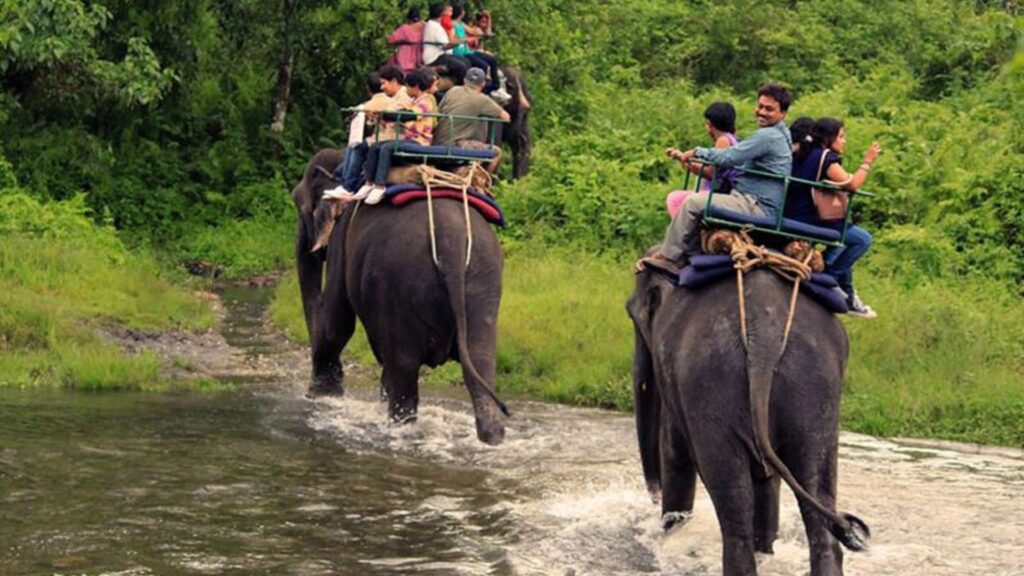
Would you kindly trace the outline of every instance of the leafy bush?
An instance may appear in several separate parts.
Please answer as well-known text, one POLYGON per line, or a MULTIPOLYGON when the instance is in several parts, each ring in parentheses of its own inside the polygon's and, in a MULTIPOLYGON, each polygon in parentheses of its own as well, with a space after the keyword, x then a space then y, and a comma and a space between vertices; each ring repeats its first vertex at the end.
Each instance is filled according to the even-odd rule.
POLYGON ((144 253, 127 251, 110 226, 97 226, 91 220, 83 197, 43 204, 17 190, 0 191, 0 385, 62 385, 85 388, 146 388, 163 385, 158 376, 159 362, 149 355, 128 357, 96 335, 97 328, 119 326, 147 330, 211 326, 213 319, 210 309, 187 292, 160 278, 156 262, 144 253))

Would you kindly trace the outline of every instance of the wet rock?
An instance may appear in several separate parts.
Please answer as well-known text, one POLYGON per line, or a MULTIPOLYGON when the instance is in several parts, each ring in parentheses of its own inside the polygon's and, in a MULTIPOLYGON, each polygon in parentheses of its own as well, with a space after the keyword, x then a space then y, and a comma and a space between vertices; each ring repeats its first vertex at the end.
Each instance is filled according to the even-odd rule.
POLYGON ((186 268, 191 275, 212 278, 219 278, 223 276, 223 268, 215 263, 203 260, 192 260, 185 263, 186 268))

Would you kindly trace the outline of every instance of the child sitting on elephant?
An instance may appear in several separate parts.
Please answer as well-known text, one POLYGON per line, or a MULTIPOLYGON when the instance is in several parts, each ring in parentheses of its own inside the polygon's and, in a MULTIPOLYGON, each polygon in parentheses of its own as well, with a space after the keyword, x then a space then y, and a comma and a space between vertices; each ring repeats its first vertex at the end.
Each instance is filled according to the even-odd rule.
POLYGON ((438 108, 433 93, 436 89, 437 76, 430 68, 420 68, 405 77, 406 92, 411 101, 407 104, 399 106, 396 112, 407 110, 415 114, 413 119, 405 121, 400 140, 383 140, 367 148, 365 160, 357 158, 350 163, 346 161, 342 185, 324 192, 324 198, 347 202, 364 199, 367 204, 377 204, 383 197, 393 155, 397 150, 413 152, 432 145, 433 133, 437 118, 431 114, 437 114, 438 108), (360 174, 364 174, 366 183, 353 194, 348 187, 360 174))

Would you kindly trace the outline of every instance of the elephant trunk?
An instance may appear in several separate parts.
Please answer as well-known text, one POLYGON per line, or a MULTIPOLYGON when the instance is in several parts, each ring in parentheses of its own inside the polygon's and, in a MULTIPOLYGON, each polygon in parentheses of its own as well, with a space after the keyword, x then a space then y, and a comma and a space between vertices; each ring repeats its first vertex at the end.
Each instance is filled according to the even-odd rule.
POLYGON ((648 491, 654 501, 660 501, 661 488, 660 441, 659 427, 661 415, 661 401, 655 378, 653 363, 649 349, 640 330, 635 327, 635 342, 633 370, 635 421, 643 471, 648 491))
POLYGON ((783 353, 785 344, 782 335, 782 327, 773 322, 764 322, 769 326, 758 326, 758 319, 756 314, 748 329, 747 366, 750 404, 755 440, 764 462, 778 472, 800 501, 816 510, 827 520, 829 530, 844 546, 852 551, 862 551, 867 549, 870 530, 864 522, 852 514, 844 513, 840 514, 824 505, 816 498, 805 490, 775 452, 771 443, 769 427, 769 410, 772 387, 775 371, 783 353))
POLYGON ((468 341, 468 330, 466 296, 466 261, 465 244, 457 243, 463 247, 460 254, 450 254, 448 258, 444 258, 436 265, 447 292, 456 327, 456 339, 460 362, 464 370, 467 385, 474 399, 480 396, 488 396, 506 417, 510 415, 510 411, 478 371, 473 361, 468 341))

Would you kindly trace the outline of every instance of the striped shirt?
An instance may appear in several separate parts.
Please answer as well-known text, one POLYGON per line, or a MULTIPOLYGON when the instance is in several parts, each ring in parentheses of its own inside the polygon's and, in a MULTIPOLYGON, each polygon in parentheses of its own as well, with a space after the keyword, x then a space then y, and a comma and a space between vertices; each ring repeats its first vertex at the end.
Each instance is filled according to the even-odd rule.
MULTIPOLYGON (((437 118, 432 116, 420 116, 413 120, 405 123, 405 129, 402 136, 406 140, 413 140, 424 146, 428 146, 432 145, 434 128, 436 124, 437 118)), ((412 103, 410 110, 418 113, 437 114, 438 108, 435 97, 431 94, 423 92, 412 103)))

